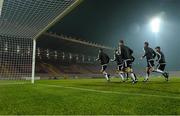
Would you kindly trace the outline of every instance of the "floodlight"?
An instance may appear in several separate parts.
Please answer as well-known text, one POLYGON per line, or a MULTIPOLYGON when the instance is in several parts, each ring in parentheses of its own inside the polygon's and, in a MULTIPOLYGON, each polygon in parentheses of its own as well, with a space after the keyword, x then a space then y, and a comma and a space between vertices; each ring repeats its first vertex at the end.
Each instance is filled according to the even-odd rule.
POLYGON ((160 29, 160 25, 161 21, 159 17, 158 19, 157 17, 153 19, 152 18, 151 25, 152 32, 157 33, 158 33, 160 29))

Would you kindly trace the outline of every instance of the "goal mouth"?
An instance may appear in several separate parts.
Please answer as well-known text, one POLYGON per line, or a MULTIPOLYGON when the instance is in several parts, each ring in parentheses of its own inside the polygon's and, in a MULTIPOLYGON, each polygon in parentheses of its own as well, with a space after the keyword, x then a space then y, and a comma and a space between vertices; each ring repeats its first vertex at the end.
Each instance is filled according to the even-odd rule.
POLYGON ((13 77, 17 79, 17 78, 22 79, 22 77, 30 77, 34 76, 35 70, 35 65, 36 45, 35 40, 42 34, 46 31, 58 21, 62 18, 74 8, 81 3, 82 0, 0 0, 0 42, 0 78, 6 78, 8 79, 13 77))

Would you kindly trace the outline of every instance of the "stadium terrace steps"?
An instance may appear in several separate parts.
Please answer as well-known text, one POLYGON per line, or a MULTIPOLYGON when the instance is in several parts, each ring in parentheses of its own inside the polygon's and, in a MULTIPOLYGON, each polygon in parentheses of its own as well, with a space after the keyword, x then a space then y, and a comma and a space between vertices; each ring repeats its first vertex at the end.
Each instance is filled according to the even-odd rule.
MULTIPOLYGON (((87 77, 100 77, 103 75, 100 72, 101 67, 100 66, 99 64, 64 64, 56 62, 46 62, 41 61, 36 64, 38 68, 36 70, 36 76, 40 76, 42 78, 40 79, 51 78, 70 78, 87 77)), ((114 75, 115 71, 113 66, 109 66, 108 68, 108 72, 114 75)))

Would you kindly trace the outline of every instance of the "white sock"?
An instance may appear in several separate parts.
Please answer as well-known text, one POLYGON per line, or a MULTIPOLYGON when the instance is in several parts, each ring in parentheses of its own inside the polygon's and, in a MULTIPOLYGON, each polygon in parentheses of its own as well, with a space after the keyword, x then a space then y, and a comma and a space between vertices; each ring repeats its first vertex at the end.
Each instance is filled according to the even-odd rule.
POLYGON ((134 73, 130 73, 130 75, 133 81, 135 81, 135 78, 134 73))
POLYGON ((145 79, 146 81, 149 77, 147 73, 145 79))
POLYGON ((105 76, 106 80, 109 80, 108 75, 104 70, 103 75, 105 76))
POLYGON ((124 81, 124 77, 122 73, 119 73, 119 74, 123 81, 124 81))
POLYGON ((163 71, 158 69, 155 71, 163 74, 165 72, 163 71))

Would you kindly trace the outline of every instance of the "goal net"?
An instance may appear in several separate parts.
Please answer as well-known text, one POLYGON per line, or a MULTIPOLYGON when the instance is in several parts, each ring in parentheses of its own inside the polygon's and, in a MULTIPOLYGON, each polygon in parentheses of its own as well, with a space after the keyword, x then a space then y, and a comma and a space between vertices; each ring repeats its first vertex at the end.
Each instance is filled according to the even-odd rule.
POLYGON ((28 79, 34 79, 35 59, 36 39, 51 26, 62 18, 70 11, 82 1, 80 0, 0 0, 0 80, 19 79, 23 80, 28 79))

